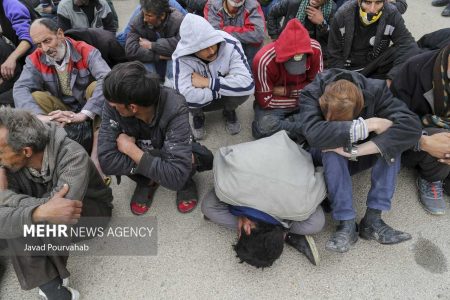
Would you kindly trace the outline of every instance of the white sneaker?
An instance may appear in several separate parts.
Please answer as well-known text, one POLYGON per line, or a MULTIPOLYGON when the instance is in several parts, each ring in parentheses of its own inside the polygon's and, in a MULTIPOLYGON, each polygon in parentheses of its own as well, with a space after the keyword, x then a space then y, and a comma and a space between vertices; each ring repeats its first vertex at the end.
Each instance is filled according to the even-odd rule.
MULTIPOLYGON (((65 285, 64 284, 64 279, 63 282, 62 286, 68 290, 71 294, 71 300, 79 300, 80 298, 80 293, 76 290, 72 288, 65 285)), ((48 300, 48 299, 44 292, 39 288, 38 289, 38 294, 40 299, 44 300, 48 300)), ((68 285, 68 280, 66 282, 68 285)))

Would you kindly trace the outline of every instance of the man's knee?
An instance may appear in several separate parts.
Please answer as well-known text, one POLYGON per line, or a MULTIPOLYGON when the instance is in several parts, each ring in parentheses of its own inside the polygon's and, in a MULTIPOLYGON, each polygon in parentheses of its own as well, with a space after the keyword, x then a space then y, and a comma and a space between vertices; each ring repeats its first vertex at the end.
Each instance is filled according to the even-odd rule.
POLYGON ((280 119, 276 116, 270 114, 266 114, 259 118, 260 119, 255 119, 252 123, 252 134, 255 139, 257 139, 269 136, 276 132, 280 130, 280 119))
POLYGON ((86 89, 85 94, 86 101, 87 100, 89 100, 92 96, 96 87, 96 85, 97 81, 94 81, 90 83, 86 89))
POLYGON ((45 113, 49 113, 55 110, 68 110, 67 106, 58 98, 54 96, 47 91, 36 91, 32 93, 32 96, 34 100, 44 112, 45 113))

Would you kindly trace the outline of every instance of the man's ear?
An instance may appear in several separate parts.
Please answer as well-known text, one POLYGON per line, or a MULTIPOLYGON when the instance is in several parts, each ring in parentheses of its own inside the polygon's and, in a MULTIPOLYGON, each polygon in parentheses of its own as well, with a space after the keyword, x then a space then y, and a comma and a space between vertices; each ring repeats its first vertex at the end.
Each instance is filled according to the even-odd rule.
POLYGON ((22 152, 26 158, 30 158, 33 154, 33 151, 31 147, 26 147, 22 149, 22 152))
POLYGON ((59 28, 58 29, 56 33, 57 37, 60 38, 64 38, 64 34, 63 29, 59 28))
POLYGON ((134 113, 137 113, 138 111, 138 106, 135 104, 130 104, 129 106, 131 111, 134 113))

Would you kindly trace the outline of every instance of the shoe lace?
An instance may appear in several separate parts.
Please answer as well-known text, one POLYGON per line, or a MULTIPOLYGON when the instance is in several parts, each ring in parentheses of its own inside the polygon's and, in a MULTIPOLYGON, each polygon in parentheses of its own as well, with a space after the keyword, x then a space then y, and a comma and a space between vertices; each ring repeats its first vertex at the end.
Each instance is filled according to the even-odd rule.
POLYGON ((423 194, 424 193, 427 195, 431 196, 435 199, 442 198, 443 196, 443 185, 441 181, 431 182, 429 182, 425 180, 421 180, 420 188, 423 194))

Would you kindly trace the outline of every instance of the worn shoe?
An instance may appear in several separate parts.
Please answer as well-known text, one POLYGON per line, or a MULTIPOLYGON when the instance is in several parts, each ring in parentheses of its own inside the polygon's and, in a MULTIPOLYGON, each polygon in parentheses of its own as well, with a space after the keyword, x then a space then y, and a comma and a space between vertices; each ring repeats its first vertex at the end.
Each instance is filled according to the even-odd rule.
POLYGON ((449 3, 446 7, 442 12, 441 15, 445 17, 450 17, 450 1, 449 3))
POLYGON ((352 245, 356 243, 358 239, 358 233, 357 224, 355 223, 355 219, 350 219, 352 220, 341 221, 337 228, 335 232, 327 242, 325 247, 327 250, 336 252, 343 253, 348 251, 352 245))
POLYGON ((239 133, 241 130, 241 125, 237 118, 237 116, 235 110, 230 111, 224 110, 223 111, 223 116, 224 114, 226 125, 225 123, 226 130, 230 135, 234 135, 239 133))
POLYGON ((205 120, 205 116, 203 112, 202 113, 194 115, 193 116, 193 123, 191 127, 193 136, 196 140, 200 140, 204 139, 206 134, 204 126, 205 120))
POLYGON ((446 5, 449 4, 449 0, 433 0, 431 4, 433 6, 437 7, 441 7, 446 5))
POLYGON ((290 245, 299 251, 299 252, 304 254, 313 265, 317 265, 320 261, 319 253, 315 244, 313 237, 308 235, 301 235, 290 233, 288 233, 285 239, 286 243, 290 245))
MULTIPOLYGON (((70 292, 71 296, 71 300, 76 300, 80 299, 80 293, 76 290, 72 288, 67 286, 63 286, 62 288, 64 288, 68 290, 70 292)), ((48 298, 45 294, 41 289, 38 289, 38 294, 40 299, 44 300, 48 300, 48 298)))
POLYGON ((395 230, 384 222, 381 218, 376 218, 373 222, 369 222, 364 218, 360 221, 359 230, 359 234, 361 238, 368 240, 375 240, 382 244, 395 244, 411 239, 411 235, 407 233, 395 230))
POLYGON ((133 214, 137 215, 141 215, 146 213, 149 209, 153 201, 155 193, 159 186, 160 185, 154 182, 152 185, 147 185, 137 184, 130 202, 130 209, 133 214))
POLYGON ((434 215, 441 215, 445 214, 446 208, 446 204, 443 195, 443 183, 440 181, 433 182, 429 182, 419 177, 417 179, 417 186, 420 193, 419 200, 422 205, 426 211, 434 215))

